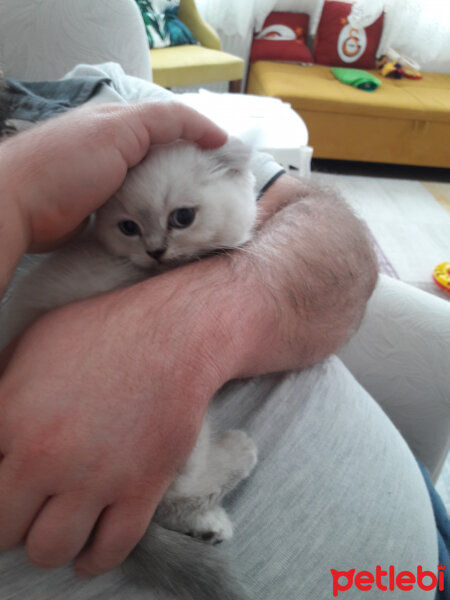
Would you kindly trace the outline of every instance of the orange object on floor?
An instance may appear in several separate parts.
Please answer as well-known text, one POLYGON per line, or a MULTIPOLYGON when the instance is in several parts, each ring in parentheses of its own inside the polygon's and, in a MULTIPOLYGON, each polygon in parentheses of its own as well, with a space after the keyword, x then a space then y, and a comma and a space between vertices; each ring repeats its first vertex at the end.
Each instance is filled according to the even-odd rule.
POLYGON ((450 262, 445 262, 439 264, 434 270, 433 274, 433 278, 436 284, 442 289, 450 293, 450 262))

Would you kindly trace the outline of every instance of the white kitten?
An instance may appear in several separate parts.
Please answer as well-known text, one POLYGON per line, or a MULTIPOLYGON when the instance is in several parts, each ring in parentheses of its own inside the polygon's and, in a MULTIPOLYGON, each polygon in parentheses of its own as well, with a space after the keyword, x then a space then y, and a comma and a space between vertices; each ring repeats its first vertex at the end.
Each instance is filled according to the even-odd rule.
POLYGON ((191 144, 180 142, 171 145, 153 147, 149 155, 137 166, 130 170, 122 187, 97 213, 93 229, 80 239, 49 255, 30 273, 18 278, 12 290, 12 296, 0 316, 0 349, 4 347, 21 331, 41 314, 53 308, 134 283, 215 250, 236 248, 250 239, 256 219, 255 180, 249 168, 250 150, 238 140, 232 137, 221 149, 203 151, 191 144))
MULTIPOLYGON (((55 307, 140 281, 150 276, 219 249, 237 248, 251 238, 256 218, 255 180, 249 168, 250 152, 239 140, 230 139, 224 147, 216 150, 202 151, 196 146, 183 142, 153 148, 148 156, 128 174, 122 187, 97 213, 94 226, 83 238, 46 257, 37 267, 16 282, 0 314, 0 349, 41 314, 55 307)), ((232 577, 225 577, 220 557, 191 537, 215 544, 232 536, 232 526, 220 503, 223 496, 251 471, 256 463, 256 448, 245 432, 230 430, 217 439, 206 418, 196 445, 183 468, 168 489, 155 514, 154 520, 143 540, 126 563, 134 579, 146 582, 155 589, 172 588, 183 590, 179 598, 236 600, 245 596, 232 577), (187 534, 193 537, 181 536, 173 531, 187 534)), ((17 586, 24 597, 31 584, 20 565, 20 581, 9 559, 7 568, 0 555, 0 577, 17 586)), ((70 599, 79 597, 75 591, 70 599)))
POLYGON ((191 144, 181 142, 168 146, 162 146, 150 153, 141 164, 130 172, 124 185, 106 205, 98 211, 96 229, 98 238, 113 255, 127 257, 136 265, 146 268, 154 266, 154 258, 164 264, 179 263, 219 248, 235 248, 247 242, 251 236, 256 217, 255 186, 254 178, 249 169, 249 150, 237 140, 232 140, 222 148, 212 151, 201 151, 191 144))

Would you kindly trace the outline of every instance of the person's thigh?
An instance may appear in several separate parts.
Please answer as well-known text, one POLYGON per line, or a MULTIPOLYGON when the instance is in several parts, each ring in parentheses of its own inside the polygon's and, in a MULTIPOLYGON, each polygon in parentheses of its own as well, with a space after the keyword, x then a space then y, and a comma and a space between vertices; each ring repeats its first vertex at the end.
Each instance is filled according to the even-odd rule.
MULTIPOLYGON (((406 444, 379 407, 357 383, 338 359, 333 359, 298 374, 273 376, 228 384, 212 403, 211 410, 218 429, 239 428, 247 430, 258 446, 259 460, 253 473, 226 498, 224 503, 234 522, 235 536, 222 546, 248 587, 250 600, 330 600, 333 596, 333 581, 330 570, 359 572, 364 570, 374 573, 378 564, 386 571, 392 565, 397 573, 403 570, 416 572, 418 566, 437 571, 437 542, 432 512, 422 477, 406 444)), ((2 600, 63 598, 70 600, 157 600, 151 592, 131 586, 118 571, 87 581, 76 580, 70 567, 50 572, 42 571, 26 566, 22 550, 0 556, 0 595, 2 600)), ((415 591, 366 591, 364 597, 391 600, 405 596, 409 600, 432 596, 414 586, 415 591)), ((361 599, 361 591, 354 586, 336 597, 346 600, 361 599)), ((175 596, 168 594, 164 600, 174 600, 175 596)), ((339 582, 348 583, 344 576, 339 582)))
MULTIPOLYGON (((436 573, 438 561, 435 525, 427 490, 414 458, 403 439, 376 403, 357 383, 338 359, 333 358, 302 373, 285 376, 271 376, 243 383, 239 382, 227 385, 214 402, 212 409, 220 428, 245 428, 259 448, 259 461, 252 475, 227 497, 225 502, 235 526, 235 536, 228 545, 228 550, 247 580, 255 600, 284 599, 330 600, 333 592, 332 571, 367 571, 375 575, 377 564, 386 572, 392 565, 396 574, 403 570, 417 573, 418 566, 436 573)), ((434 592, 425 592, 415 585, 412 591, 382 591, 373 584, 373 590, 365 592, 364 597, 399 598, 404 596, 410 600, 433 596, 434 592)), ((349 590, 340 592, 338 597, 349 600, 361 599, 361 590, 354 585, 349 590)), ((388 576, 381 576, 380 583, 388 586, 388 576)), ((351 581, 343 576, 339 581, 343 585, 351 581)))

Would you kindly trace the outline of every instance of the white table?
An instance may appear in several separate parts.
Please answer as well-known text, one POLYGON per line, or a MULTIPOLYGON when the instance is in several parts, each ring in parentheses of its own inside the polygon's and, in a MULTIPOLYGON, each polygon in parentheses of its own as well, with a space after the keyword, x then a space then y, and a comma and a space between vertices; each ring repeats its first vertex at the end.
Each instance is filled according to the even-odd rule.
POLYGON ((179 99, 206 116, 223 128, 231 135, 238 137, 256 149, 270 153, 287 170, 292 168, 298 171, 299 176, 309 177, 312 148, 308 146, 308 131, 304 122, 290 105, 275 98, 241 94, 219 94, 202 89, 197 93, 190 93, 180 94, 179 99))

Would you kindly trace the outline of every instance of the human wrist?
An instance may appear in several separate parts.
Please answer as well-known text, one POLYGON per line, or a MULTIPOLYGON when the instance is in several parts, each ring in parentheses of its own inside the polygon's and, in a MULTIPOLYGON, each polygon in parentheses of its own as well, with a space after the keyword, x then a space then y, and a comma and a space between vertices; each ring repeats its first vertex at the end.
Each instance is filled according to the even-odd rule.
POLYGON ((209 300, 212 320, 221 334, 219 341, 223 364, 222 375, 225 381, 233 379, 253 377, 271 372, 285 370, 289 361, 283 351, 286 347, 285 343, 280 344, 280 335, 286 339, 287 335, 283 336, 282 329, 283 318, 275 296, 267 289, 263 280, 255 273, 253 261, 243 254, 239 254, 230 261, 224 260, 222 267, 222 274, 228 277, 228 281, 216 295, 210 295, 209 300))
POLYGON ((175 332, 171 331, 170 347, 176 349, 187 368, 198 372, 199 377, 193 383, 209 389, 212 395, 229 380, 263 373, 271 370, 270 352, 277 334, 273 327, 273 316, 277 311, 274 299, 270 295, 254 293, 256 283, 250 272, 252 266, 240 256, 235 263, 228 256, 222 255, 206 259, 169 272, 142 284, 143 299, 138 305, 145 305, 144 297, 154 299, 147 322, 153 323, 156 311, 165 323, 177 323, 175 332), (161 307, 155 309, 155 302, 161 307))
POLYGON ((117 291, 110 295, 112 311, 108 310, 118 322, 111 327, 117 330, 124 327, 131 330, 136 338, 141 340, 143 360, 153 360, 154 356, 146 356, 148 346, 154 354, 156 347, 161 349, 158 359, 162 358, 165 364, 166 376, 174 390, 179 390, 181 396, 188 395, 207 403, 217 390, 228 380, 233 369, 233 354, 228 334, 223 330, 212 300, 214 288, 221 283, 215 272, 216 266, 221 273, 220 257, 181 267, 122 290, 117 291), (130 315, 129 322, 125 316, 130 315))
MULTIPOLYGON (((178 268, 162 275, 149 279, 129 290, 135 299, 136 309, 142 311, 142 307, 149 306, 149 310, 144 309, 139 321, 148 329, 148 335, 155 335, 154 323, 158 322, 157 332, 174 352, 173 363, 183 364, 180 373, 173 372, 173 377, 183 377, 183 373, 191 372, 194 376, 189 384, 210 392, 211 396, 226 382, 243 374, 242 367, 253 353, 256 335, 245 335, 243 330, 251 327, 254 313, 250 306, 251 298, 245 298, 246 288, 232 270, 229 258, 223 255, 210 258, 178 268)), ((253 331, 257 326, 256 316, 253 331)))

